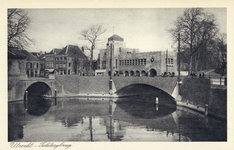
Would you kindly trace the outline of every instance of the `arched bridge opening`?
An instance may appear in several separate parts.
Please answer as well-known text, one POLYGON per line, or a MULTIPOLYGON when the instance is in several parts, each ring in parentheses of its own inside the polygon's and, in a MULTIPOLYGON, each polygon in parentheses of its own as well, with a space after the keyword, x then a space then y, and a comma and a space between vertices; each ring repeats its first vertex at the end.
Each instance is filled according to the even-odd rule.
POLYGON ((43 82, 34 82, 36 83, 32 83, 26 90, 28 92, 28 96, 50 96, 52 95, 52 91, 49 85, 43 82))
POLYGON ((154 100, 153 98, 147 99, 146 103, 147 102, 151 103, 155 103, 156 97, 159 99, 164 100, 160 102, 166 101, 165 102, 168 100, 171 101, 175 101, 173 97, 171 95, 160 89, 151 85, 145 84, 132 84, 124 87, 115 92, 118 96, 122 97, 129 96, 137 96, 150 97, 154 97, 154 100))
POLYGON ((52 101, 49 97, 53 96, 52 95, 52 91, 49 85, 43 82, 34 82, 36 83, 32 83, 26 90, 24 96, 24 105, 28 113, 35 116, 39 116, 45 114, 49 109, 51 107, 52 101), (27 90, 27 95, 26 93, 27 90))
POLYGON ((174 98, 169 94, 158 88, 150 85, 144 84, 131 84, 120 89, 115 93, 121 97, 116 100, 116 103, 120 108, 133 115, 133 116, 137 116, 143 118, 150 118, 161 117, 171 113, 176 110, 176 102, 174 98))

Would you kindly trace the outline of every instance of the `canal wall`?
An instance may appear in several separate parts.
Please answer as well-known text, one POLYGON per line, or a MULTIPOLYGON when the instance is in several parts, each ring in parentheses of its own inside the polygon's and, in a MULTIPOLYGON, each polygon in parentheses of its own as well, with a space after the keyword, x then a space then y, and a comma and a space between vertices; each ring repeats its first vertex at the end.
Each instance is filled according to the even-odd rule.
POLYGON ((55 75, 55 80, 59 82, 62 86, 63 84, 64 93, 71 94, 87 94, 85 95, 94 94, 109 94, 109 77, 107 76, 99 76, 101 77, 94 76, 93 77, 87 76, 83 76, 71 75, 67 76, 65 75, 61 76, 57 75, 56 77, 55 75))
POLYGON ((214 87, 214 86, 210 84, 210 80, 209 79, 201 78, 184 78, 180 89, 182 100, 176 103, 179 105, 186 107, 188 107, 195 110, 203 112, 205 111, 205 105, 208 104, 208 106, 209 114, 218 117, 223 118, 227 118, 227 90, 226 86, 218 86, 214 87))

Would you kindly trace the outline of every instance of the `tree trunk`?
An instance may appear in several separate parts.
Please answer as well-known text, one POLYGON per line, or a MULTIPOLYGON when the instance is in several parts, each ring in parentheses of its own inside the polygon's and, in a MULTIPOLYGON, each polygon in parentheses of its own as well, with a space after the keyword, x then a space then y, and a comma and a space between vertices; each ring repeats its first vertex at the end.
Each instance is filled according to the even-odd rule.
POLYGON ((190 56, 190 60, 189 69, 189 76, 192 72, 192 63, 193 59, 192 58, 194 57, 190 56))

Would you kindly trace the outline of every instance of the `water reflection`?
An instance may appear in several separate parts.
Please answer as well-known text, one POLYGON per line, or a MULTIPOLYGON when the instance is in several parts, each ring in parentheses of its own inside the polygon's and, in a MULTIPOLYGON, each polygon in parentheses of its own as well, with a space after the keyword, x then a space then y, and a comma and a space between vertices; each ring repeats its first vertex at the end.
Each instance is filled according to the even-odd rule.
POLYGON ((158 97, 161 102, 158 106, 158 112, 154 103, 155 95, 147 98, 141 97, 130 97, 126 99, 119 99, 116 103, 112 101, 92 100, 72 98, 58 98, 56 106, 51 103, 51 101, 44 100, 40 101, 34 101, 40 108, 45 107, 44 111, 40 110, 34 106, 30 107, 37 111, 33 113, 38 115, 32 115, 26 112, 22 103, 9 104, 8 133, 8 141, 24 141, 28 142, 47 141, 200 141, 225 140, 225 122, 215 120, 211 118, 207 118, 202 115, 200 116, 196 113, 190 112, 182 108, 175 107, 174 102, 166 98, 165 101, 172 102, 167 105, 163 105, 162 97, 158 97), (47 103, 39 103, 43 101, 47 103), (144 101, 148 103, 143 103, 144 101))
POLYGON ((169 96, 160 96, 162 97, 155 95, 140 95, 142 96, 137 96, 125 98, 121 98, 116 101, 117 105, 123 110, 129 114, 133 116, 147 119, 151 119, 160 117, 170 114, 176 110, 176 104, 173 98, 169 96), (156 98, 158 101, 157 105, 156 103, 156 98))
POLYGON ((51 106, 52 100, 51 98, 47 98, 42 96, 30 96, 29 94, 27 101, 25 98, 24 102, 24 106, 28 113, 35 116, 40 116, 44 114, 49 110, 51 106))

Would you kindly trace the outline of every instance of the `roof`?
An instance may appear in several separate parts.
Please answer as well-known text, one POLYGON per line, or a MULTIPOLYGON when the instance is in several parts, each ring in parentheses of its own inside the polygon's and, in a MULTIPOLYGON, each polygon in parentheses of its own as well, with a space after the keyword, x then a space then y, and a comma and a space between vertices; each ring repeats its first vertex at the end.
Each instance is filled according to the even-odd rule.
POLYGON ((32 54, 26 50, 21 50, 26 57, 26 60, 31 61, 39 61, 39 59, 32 54))
POLYGON ((118 35, 116 34, 115 34, 107 39, 109 40, 107 41, 124 41, 124 39, 118 35))
POLYGON ((68 45, 60 51, 57 55, 68 55, 70 57, 81 58, 88 59, 86 55, 82 52, 78 46, 74 45, 68 45))
POLYGON ((25 59, 26 57, 21 50, 18 49, 13 47, 8 47, 8 59, 25 59))
POLYGON ((51 50, 50 53, 47 54, 58 54, 62 49, 55 48, 51 50))
POLYGON ((33 55, 40 60, 46 59, 43 57, 46 55, 41 52, 31 52, 32 56, 33 55))

